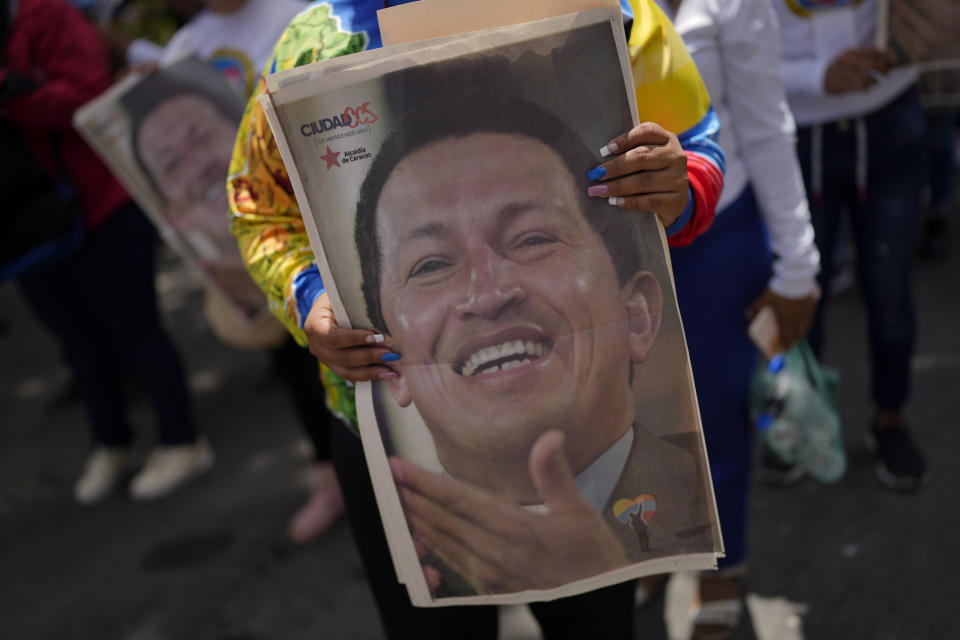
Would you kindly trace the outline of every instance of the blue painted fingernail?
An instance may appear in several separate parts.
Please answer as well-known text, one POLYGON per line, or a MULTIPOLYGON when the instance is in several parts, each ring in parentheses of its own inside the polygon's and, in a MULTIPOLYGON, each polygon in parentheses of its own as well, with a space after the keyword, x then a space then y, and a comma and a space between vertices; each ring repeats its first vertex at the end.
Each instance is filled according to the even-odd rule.
POLYGON ((587 176, 590 181, 595 181, 603 178, 606 176, 607 172, 605 168, 601 166, 598 166, 588 172, 587 176))
POLYGON ((399 360, 400 355, 396 353, 386 353, 381 356, 381 360, 387 362, 391 362, 399 360))

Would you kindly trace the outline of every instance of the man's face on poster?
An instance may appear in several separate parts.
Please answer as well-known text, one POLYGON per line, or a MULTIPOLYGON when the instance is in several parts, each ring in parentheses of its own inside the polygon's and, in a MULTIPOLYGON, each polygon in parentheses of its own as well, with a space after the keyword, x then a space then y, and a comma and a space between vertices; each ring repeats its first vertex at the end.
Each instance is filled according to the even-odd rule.
POLYGON ((631 366, 644 360, 658 329, 661 292, 652 274, 640 271, 621 282, 603 239, 588 222, 574 178, 558 154, 539 140, 519 135, 482 133, 445 139, 411 153, 396 166, 384 186, 377 206, 377 233, 382 253, 380 300, 386 324, 402 357, 401 377, 390 382, 391 391, 402 406, 413 402, 432 433, 441 463, 455 477, 497 489, 482 473, 485 458, 515 456, 518 469, 526 469, 526 457, 534 440, 547 429, 561 429, 567 434, 567 454, 575 473, 595 459, 632 424, 634 401, 630 386, 631 366))
POLYGON ((226 232, 224 218, 227 205, 225 183, 237 125, 220 113, 210 101, 197 94, 183 93, 167 100, 152 110, 141 123, 138 138, 138 153, 165 201, 165 208, 177 227, 187 223, 204 227, 214 222, 226 232))

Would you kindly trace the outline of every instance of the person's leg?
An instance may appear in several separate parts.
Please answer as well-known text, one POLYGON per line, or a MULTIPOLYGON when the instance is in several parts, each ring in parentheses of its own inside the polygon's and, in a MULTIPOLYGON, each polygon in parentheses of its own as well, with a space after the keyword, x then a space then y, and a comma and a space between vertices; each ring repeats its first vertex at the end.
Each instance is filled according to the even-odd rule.
POLYGON ((897 488, 917 488, 926 477, 926 464, 903 429, 902 409, 908 397, 910 384, 910 367, 915 337, 915 313, 912 289, 912 269, 915 232, 926 174, 924 161, 925 135, 923 115, 915 92, 909 92, 867 119, 870 147, 868 199, 854 210, 854 230, 858 247, 858 269, 868 313, 872 379, 872 397, 876 411, 873 422, 874 433, 882 450, 891 445, 889 452, 881 450, 878 471, 886 485, 897 488), (880 435, 879 430, 895 427, 899 432, 880 435), (890 437, 897 439, 886 444, 890 437))
POLYGON ((73 257, 54 267, 26 274, 19 279, 19 285, 28 303, 38 318, 55 336, 60 344, 64 359, 70 369, 82 398, 90 423, 93 445, 116 448, 129 446, 132 440, 132 432, 124 414, 124 397, 122 372, 108 333, 98 320, 99 314, 91 308, 77 280, 77 258, 73 257))
POLYGON ((38 317, 56 336, 88 414, 93 442, 82 471, 74 484, 73 493, 75 500, 82 505, 92 505, 101 501, 111 493, 127 469, 132 432, 124 414, 125 397, 121 368, 109 333, 99 320, 99 314, 90 305, 77 278, 79 259, 76 255, 49 269, 35 271, 20 278, 20 286, 28 302, 38 317))
MULTIPOLYGON (((752 192, 748 188, 735 202, 719 212, 712 228, 689 247, 671 250, 679 307, 686 335, 726 554, 717 564, 721 570, 743 565, 746 560, 749 491, 751 480, 753 432, 748 409, 749 385, 756 363, 757 351, 748 336, 745 312, 765 288, 771 273, 770 249, 752 192)), ((704 612, 703 623, 695 626, 694 637, 723 637, 739 625, 739 615, 729 615, 730 624, 710 624, 705 614, 720 605, 741 613, 741 573, 728 572, 720 578, 710 575, 701 580, 700 593, 704 612)))
POLYGON ((916 95, 903 97, 868 119, 870 155, 867 201, 854 209, 854 230, 859 253, 858 268, 868 312, 873 376, 872 393, 877 408, 886 411, 900 411, 909 393, 909 370, 915 335, 915 316, 912 289, 913 244, 925 177, 924 147, 925 133, 922 113, 916 95))
POLYGON ((855 196, 855 133, 853 125, 840 130, 835 124, 822 126, 822 143, 816 163, 813 156, 816 151, 814 143, 814 129, 810 127, 798 127, 797 150, 809 203, 816 244, 821 257, 820 273, 817 278, 821 291, 821 298, 807 340, 818 357, 822 352, 824 343, 823 324, 832 280, 835 273, 835 264, 830 258, 834 256, 842 218, 855 196))
POLYGON ((343 498, 330 457, 330 445, 331 431, 336 420, 326 407, 324 389, 320 379, 319 365, 315 357, 305 348, 300 347, 291 336, 283 344, 270 352, 276 369, 290 393, 301 429, 308 437, 312 445, 313 463, 309 478, 310 495, 306 503, 292 516, 288 526, 288 536, 295 542, 301 544, 309 543, 327 531, 340 517, 344 511, 343 498))
POLYGON ((336 419, 329 412, 325 403, 325 392, 321 381, 318 361, 306 348, 300 347, 291 336, 279 347, 270 351, 275 368, 289 391, 302 430, 311 442, 313 458, 316 462, 330 461, 330 438, 332 425, 336 419))
POLYGON ((400 584, 394 571, 368 470, 359 437, 346 426, 334 425, 331 436, 331 448, 332 460, 338 476, 352 533, 377 605, 386 638, 393 640, 403 640, 414 637, 420 640, 448 640, 452 638, 471 640, 496 640, 498 621, 496 608, 491 606, 419 608, 411 604, 404 585, 400 584))
POLYGON ((128 205, 116 213, 91 235, 77 266, 77 279, 82 288, 82 294, 92 308, 96 310, 126 368, 142 382, 152 401, 157 416, 160 445, 190 444, 196 441, 197 434, 183 368, 177 351, 161 323, 155 289, 155 235, 152 227, 135 205, 128 205))
POLYGON ((713 227, 690 247, 671 250, 679 307, 688 346, 727 557, 720 560, 720 568, 743 563, 746 551, 745 540, 753 434, 748 411, 748 387, 756 362, 757 352, 747 334, 746 310, 763 291, 770 276, 770 251, 752 192, 748 189, 739 199, 718 214, 713 227))
POLYGON ((133 203, 121 208, 91 234, 76 263, 76 278, 84 298, 95 312, 125 370, 138 378, 151 398, 157 419, 158 445, 151 453, 144 466, 131 481, 130 494, 135 500, 162 498, 191 478, 209 469, 213 463, 213 454, 205 440, 198 439, 182 365, 173 343, 161 324, 155 293, 154 268, 155 235, 152 227, 133 203))

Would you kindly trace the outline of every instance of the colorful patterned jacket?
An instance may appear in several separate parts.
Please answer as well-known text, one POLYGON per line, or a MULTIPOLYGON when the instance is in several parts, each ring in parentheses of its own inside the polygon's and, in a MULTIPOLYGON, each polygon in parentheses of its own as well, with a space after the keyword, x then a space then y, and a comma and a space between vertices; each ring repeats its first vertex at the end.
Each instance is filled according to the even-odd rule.
MULTIPOLYGON (((270 308, 302 346, 307 342, 302 326, 316 298, 324 291, 293 190, 272 134, 257 100, 265 86, 264 80, 249 102, 237 137, 227 185, 232 215, 231 227, 238 240, 242 254, 255 281, 266 292, 270 308)), ((633 23, 629 45, 641 121, 652 121, 677 134, 687 156, 690 196, 687 207, 680 219, 667 230, 671 246, 685 246, 710 226, 723 183, 724 156, 716 142, 718 123, 702 80, 682 42, 668 19, 651 0, 631 0, 633 23)), ((328 0, 311 4, 293 20, 280 39, 265 74, 381 46, 375 13, 384 3, 371 0, 328 0)), ((344 420, 357 423, 352 386, 324 367, 323 373, 330 409, 344 420)))

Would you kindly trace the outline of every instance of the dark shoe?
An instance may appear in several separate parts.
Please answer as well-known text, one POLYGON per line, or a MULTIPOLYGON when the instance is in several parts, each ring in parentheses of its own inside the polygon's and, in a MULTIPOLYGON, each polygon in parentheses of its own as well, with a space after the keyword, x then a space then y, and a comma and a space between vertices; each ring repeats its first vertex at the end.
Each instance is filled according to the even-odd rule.
POLYGON ((762 452, 758 467, 756 471, 756 478, 763 484, 770 487, 785 487, 794 485, 802 480, 806 472, 800 465, 782 461, 770 448, 761 445, 762 452))
POLYGON ((866 435, 866 447, 876 456, 875 471, 878 480, 885 486, 891 489, 905 491, 914 491, 923 487, 929 481, 930 475, 925 458, 914 442, 912 437, 905 427, 891 427, 880 429, 871 426, 866 435))
POLYGON ((948 251, 948 224, 945 218, 930 218, 926 222, 922 231, 918 254, 923 259, 932 261, 941 259, 945 257, 948 251))

